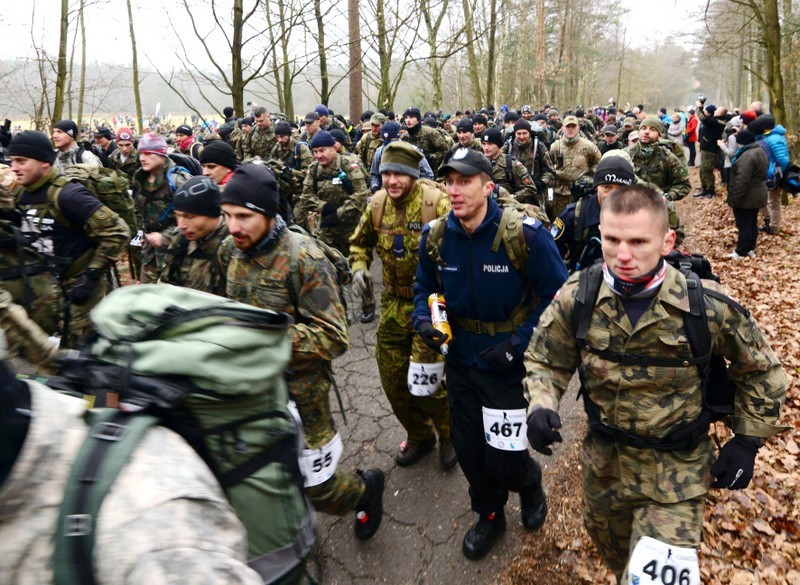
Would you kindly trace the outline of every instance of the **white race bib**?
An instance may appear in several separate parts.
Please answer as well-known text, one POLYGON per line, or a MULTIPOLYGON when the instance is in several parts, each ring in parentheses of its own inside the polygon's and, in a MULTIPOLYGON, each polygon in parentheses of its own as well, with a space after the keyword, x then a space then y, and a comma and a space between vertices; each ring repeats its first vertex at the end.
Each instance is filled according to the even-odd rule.
POLYGON ((432 395, 440 388, 444 372, 444 362, 428 363, 419 363, 411 361, 409 367, 407 380, 409 392, 413 395, 423 397, 432 395))
POLYGON ((528 445, 527 436, 527 416, 526 409, 518 409, 504 410, 482 407, 484 431, 487 444, 497 449, 507 451, 525 451, 528 445))
POLYGON ((343 452, 343 443, 338 432, 333 439, 321 447, 316 449, 303 449, 299 459, 300 467, 305 479, 304 484, 305 487, 312 487, 323 483, 331 478, 336 470, 340 458, 343 452))
POLYGON ((629 580, 629 585, 701 585, 698 559, 696 549, 679 547, 668 544, 647 536, 643 536, 638 541, 631 555, 628 566, 629 580))
POLYGON ((554 189, 551 187, 547 189, 547 199, 550 203, 551 202, 554 200, 554 189))
POLYGON ((135 236, 131 240, 129 245, 132 246, 137 247, 141 247, 143 242, 143 239, 144 235, 142 230, 138 230, 135 236))

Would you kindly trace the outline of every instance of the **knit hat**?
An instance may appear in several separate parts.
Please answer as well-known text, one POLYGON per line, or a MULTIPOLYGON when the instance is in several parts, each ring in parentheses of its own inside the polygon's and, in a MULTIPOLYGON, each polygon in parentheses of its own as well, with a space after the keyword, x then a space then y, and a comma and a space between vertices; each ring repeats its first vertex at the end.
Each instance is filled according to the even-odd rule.
POLYGON ((347 135, 341 129, 337 128, 330 129, 330 134, 336 142, 338 142, 343 145, 347 142, 347 135))
POLYGON ((399 137, 399 124, 393 121, 389 121, 384 124, 381 130, 381 135, 384 141, 390 141, 395 139, 399 137))
POLYGON ((422 118, 421 112, 419 108, 415 107, 408 107, 410 108, 406 109, 403 115, 404 118, 409 116, 411 117, 415 117, 419 120, 423 119, 422 118))
POLYGON ((126 127, 123 127, 118 130, 116 134, 116 138, 117 142, 124 141, 133 141, 134 137, 132 130, 126 127))
POLYGON ((192 128, 188 125, 185 124, 178 126, 175 131, 176 134, 179 134, 188 136, 192 136, 193 134, 192 128))
POLYGON ((475 124, 481 124, 485 125, 489 122, 488 121, 485 115, 481 114, 478 114, 474 116, 472 120, 474 125, 475 124))
POLYGON ((200 154, 199 158, 200 164, 205 164, 209 163, 216 164, 229 169, 235 169, 237 165, 237 160, 235 152, 231 145, 221 140, 215 140, 204 147, 200 154))
POLYGON ((409 143, 400 141, 396 141, 389 144, 383 148, 379 170, 380 173, 389 172, 395 172, 411 176, 415 179, 419 179, 419 163, 423 157, 422 153, 409 143))
POLYGON ((450 158, 439 168, 438 175, 442 177, 446 176, 449 171, 455 171, 466 176, 473 176, 482 173, 492 176, 492 165, 488 158, 483 154, 471 148, 461 147, 456 150, 450 158))
POLYGON ((329 115, 329 111, 327 107, 323 104, 319 104, 315 106, 314 111, 318 116, 327 116, 329 115))
POLYGON ((595 171, 593 179, 593 185, 596 186, 605 184, 624 185, 632 185, 635 181, 634 169, 632 163, 619 156, 604 156, 598 164, 595 171))
POLYGON ((523 105, 521 109, 521 112, 524 113, 531 113, 532 111, 532 109, 530 105, 523 105))
POLYGON ((513 122, 515 122, 520 119, 520 116, 514 111, 509 111, 505 114, 504 119, 504 123, 513 122))
POLYGON ((74 139, 77 139, 79 132, 77 125, 74 121, 70 120, 61 120, 54 125, 54 128, 62 131, 70 136, 74 139))
POLYGON ((502 148, 504 142, 503 138, 503 134, 501 130, 497 128, 489 128, 483 133, 482 140, 483 143, 491 143, 496 145, 502 148))
POLYGON ((167 144, 165 139, 160 135, 153 133, 145 133, 140 139, 138 143, 138 149, 139 153, 144 154, 150 153, 159 155, 166 158, 167 156, 167 144))
POLYGON ((474 132, 474 128, 472 120, 465 117, 460 119, 456 126, 456 131, 469 132, 474 132))
POLYGON ((664 128, 663 124, 660 119, 655 116, 647 116, 640 124, 639 128, 650 127, 654 129, 661 135, 663 134, 664 128))
POLYGON ((713 116, 715 114, 716 110, 717 109, 715 105, 711 104, 706 106, 705 105, 705 110, 711 115, 713 116))
POLYGON ((745 124, 749 124, 755 120, 758 116, 756 111, 751 109, 743 111, 740 115, 741 119, 745 124))
POLYGON ((547 121, 547 115, 546 115, 543 113, 539 113, 534 116, 534 120, 537 121, 547 121))
POLYGON ((28 158, 52 164, 55 162, 57 154, 52 145, 49 138, 45 134, 41 132, 30 130, 25 130, 14 135, 9 145, 8 150, 9 156, 16 156, 28 158))
POLYGON ((279 192, 274 173, 268 167, 257 164, 244 164, 237 169, 226 184, 220 200, 221 204, 232 204, 247 208, 272 218, 277 214, 279 205, 279 192))
POLYGON ((522 119, 518 119, 514 124, 513 128, 515 132, 519 130, 526 130, 529 132, 531 132, 532 127, 529 121, 522 119))
POLYGON ((254 123, 254 119, 252 116, 248 116, 241 119, 240 126, 245 125, 252 126, 254 123))
POLYGON ((94 133, 94 137, 104 137, 110 140, 114 139, 114 135, 109 127, 102 127, 97 129, 94 133))
POLYGON ((292 129, 290 124, 286 120, 281 120, 276 123, 274 127, 274 134, 281 136, 292 136, 292 129))
POLYGON ((746 129, 739 131, 736 135, 736 142, 741 146, 752 144, 756 141, 755 134, 751 131, 746 129))
POLYGON ((194 176, 178 188, 173 197, 173 210, 186 213, 211 217, 218 217, 221 213, 220 201, 221 197, 220 190, 214 181, 204 176, 194 176))
POLYGON ((333 147, 335 144, 335 140, 333 136, 328 132, 324 130, 321 130, 314 134, 309 146, 313 149, 323 147, 333 147))

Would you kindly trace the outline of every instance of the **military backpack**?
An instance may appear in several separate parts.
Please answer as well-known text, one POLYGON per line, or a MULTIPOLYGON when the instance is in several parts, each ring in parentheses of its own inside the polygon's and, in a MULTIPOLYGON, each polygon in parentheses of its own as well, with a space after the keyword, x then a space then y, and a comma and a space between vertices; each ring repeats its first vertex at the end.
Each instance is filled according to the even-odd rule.
MULTIPOLYGON (((429 179, 422 178, 416 182, 422 186, 422 195, 421 218, 422 224, 425 225, 438 217, 437 210, 438 204, 442 196, 446 191, 443 185, 429 179)), ((384 213, 385 213, 386 203, 389 197, 387 191, 384 189, 378 191, 372 195, 369 202, 373 227, 377 231, 379 231, 384 213)))
POLYGON ((91 314, 99 338, 65 363, 60 377, 47 382, 50 386, 111 408, 99 412, 71 472, 59 514, 58 531, 55 538, 54 571, 56 585, 94 584, 92 557, 95 527, 102 502, 147 429, 154 424, 161 424, 180 434, 209 466, 248 533, 250 566, 271 584, 298 568, 314 543, 313 514, 303 494, 303 479, 297 459, 303 435, 288 405, 289 396, 284 373, 291 357, 290 317, 192 289, 162 284, 119 288, 107 296, 91 314))
POLYGON ((595 348, 588 344, 587 338, 591 317, 603 279, 602 261, 580 271, 579 281, 571 322, 571 327, 579 350, 589 352, 611 362, 640 367, 654 366, 671 368, 696 367, 701 381, 703 400, 703 408, 698 418, 681 426, 662 438, 641 437, 600 422, 599 409, 585 391, 583 371, 579 370, 582 385, 578 395, 583 397, 590 430, 609 442, 615 441, 636 448, 648 448, 662 451, 689 450, 695 448, 706 435, 711 422, 722 420, 734 413, 735 385, 729 377, 724 357, 712 354, 712 343, 705 306, 705 295, 726 303, 734 310, 744 315, 749 315, 747 310, 727 295, 703 287, 702 279, 720 281, 712 271, 708 260, 697 254, 687 255, 674 251, 664 257, 665 261, 680 271, 686 279, 690 311, 683 313, 684 325, 691 349, 691 357, 683 358, 652 357, 620 353, 595 348))

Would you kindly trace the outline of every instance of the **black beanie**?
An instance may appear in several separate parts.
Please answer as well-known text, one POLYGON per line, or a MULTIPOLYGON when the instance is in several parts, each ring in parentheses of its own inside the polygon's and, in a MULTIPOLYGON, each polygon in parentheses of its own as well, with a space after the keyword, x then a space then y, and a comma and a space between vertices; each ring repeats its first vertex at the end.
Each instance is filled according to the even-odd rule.
POLYGON ((55 162, 57 154, 52 145, 49 139, 44 133, 31 130, 27 130, 16 134, 12 139, 8 148, 8 152, 9 156, 16 156, 34 159, 52 164, 55 162))
POLYGON ((220 191, 216 183, 208 177, 202 176, 194 176, 178 188, 173 197, 173 209, 180 212, 211 217, 217 217, 221 214, 220 201, 220 191))
POLYGON ((274 133, 279 136, 292 136, 292 128, 290 124, 285 120, 281 120, 276 123, 274 127, 274 133))
POLYGON ((78 135, 78 129, 77 125, 74 121, 70 120, 62 120, 54 124, 54 128, 58 129, 62 131, 70 136, 77 141, 78 135))
POLYGON ((483 133, 482 140, 483 143, 492 143, 502 148, 503 144, 504 146, 503 134, 500 129, 494 128, 489 128, 483 133))
POLYGON ((593 185, 596 186, 605 184, 624 185, 632 185, 636 179, 632 163, 621 156, 611 155, 613 156, 604 156, 598 164, 593 177, 593 185))
POLYGON ((737 144, 743 146, 751 144, 756 141, 755 134, 748 130, 740 130, 736 135, 736 140, 737 144))
POLYGON ((513 128, 515 132, 519 130, 526 130, 531 133, 532 127, 529 121, 528 121, 523 118, 517 120, 514 125, 513 128))
POLYGON ((203 149, 200 154, 199 160, 201 164, 212 163, 234 170, 237 165, 237 159, 233 147, 221 140, 214 140, 206 145, 203 149))
POLYGON ((226 184, 221 197, 221 204, 228 203, 248 208, 269 217, 274 217, 278 213, 279 201, 279 194, 277 182, 273 173, 268 167, 257 164, 244 164, 237 169, 226 184))

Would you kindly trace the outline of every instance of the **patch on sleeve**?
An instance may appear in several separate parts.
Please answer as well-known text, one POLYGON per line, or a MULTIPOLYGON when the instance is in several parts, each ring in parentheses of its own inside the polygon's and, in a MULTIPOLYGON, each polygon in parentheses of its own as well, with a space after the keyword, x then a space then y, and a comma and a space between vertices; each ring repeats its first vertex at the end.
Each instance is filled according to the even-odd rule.
POLYGON ((531 227, 536 228, 540 227, 542 225, 540 221, 537 219, 526 215, 526 216, 523 217, 523 224, 531 227))
POLYGON ((558 216, 552 224, 550 230, 552 236, 553 236, 554 240, 558 240, 564 232, 565 226, 563 220, 558 216))

